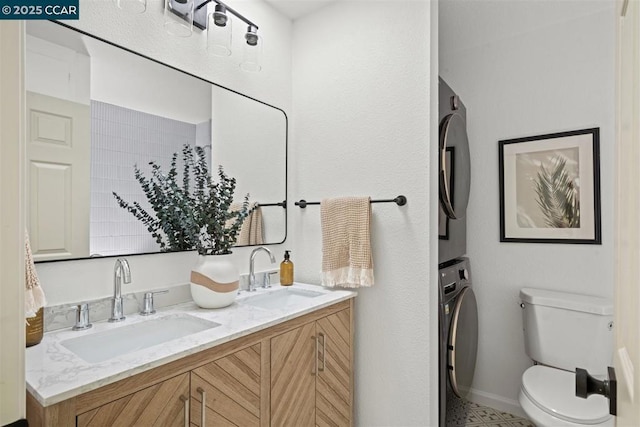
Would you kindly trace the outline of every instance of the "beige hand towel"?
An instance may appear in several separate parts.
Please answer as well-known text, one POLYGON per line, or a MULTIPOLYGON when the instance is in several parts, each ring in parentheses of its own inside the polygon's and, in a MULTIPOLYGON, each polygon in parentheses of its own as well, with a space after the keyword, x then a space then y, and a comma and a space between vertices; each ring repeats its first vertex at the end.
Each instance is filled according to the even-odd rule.
MULTIPOLYGON (((261 208, 258 203, 254 203, 249 206, 249 210, 254 209, 245 219, 242 225, 236 241, 236 246, 256 245, 260 245, 264 244, 263 219, 261 208)), ((232 211, 239 211, 242 207, 242 203, 234 202, 229 209, 232 211)))
POLYGON ((321 222, 323 242, 322 285, 330 287, 347 287, 351 288, 372 286, 374 282, 372 254, 370 242, 370 225, 371 209, 369 197, 344 197, 346 198, 324 199, 321 203, 321 222))
POLYGON ((46 305, 46 302, 43 290, 40 286, 39 279, 35 267, 30 246, 28 233, 25 230, 25 292, 25 317, 27 318, 35 316, 37 311, 46 305))

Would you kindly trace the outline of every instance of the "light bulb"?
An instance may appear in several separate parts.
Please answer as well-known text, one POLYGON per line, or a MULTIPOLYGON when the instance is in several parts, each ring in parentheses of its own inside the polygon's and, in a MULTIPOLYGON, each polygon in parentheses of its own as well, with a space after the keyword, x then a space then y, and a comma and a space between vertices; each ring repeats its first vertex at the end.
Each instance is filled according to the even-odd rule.
POLYGON ((259 72, 262 68, 261 62, 262 62, 263 41, 262 37, 258 36, 254 26, 254 31, 248 31, 245 36, 246 43, 244 43, 243 52, 243 60, 240 64, 240 68, 244 71, 253 72, 259 72))
POLYGON ((213 54, 219 56, 229 56, 231 53, 232 27, 232 20, 228 19, 224 7, 220 5, 216 5, 216 9, 214 13, 210 14, 207 23, 207 49, 213 54))
POLYGON ((169 34, 180 37, 187 37, 191 36, 193 29, 194 0, 165 0, 164 19, 164 28, 169 34))

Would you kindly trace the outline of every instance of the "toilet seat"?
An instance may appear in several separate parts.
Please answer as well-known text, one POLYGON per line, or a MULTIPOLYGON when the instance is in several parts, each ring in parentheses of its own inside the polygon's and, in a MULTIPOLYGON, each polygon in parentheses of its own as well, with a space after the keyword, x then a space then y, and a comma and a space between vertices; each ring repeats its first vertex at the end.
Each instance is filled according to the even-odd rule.
POLYGON ((594 425, 603 423, 612 417, 609 413, 608 400, 602 395, 593 395, 586 399, 575 397, 575 373, 539 365, 535 365, 525 371, 522 378, 522 394, 539 409, 556 418, 575 424, 594 425))

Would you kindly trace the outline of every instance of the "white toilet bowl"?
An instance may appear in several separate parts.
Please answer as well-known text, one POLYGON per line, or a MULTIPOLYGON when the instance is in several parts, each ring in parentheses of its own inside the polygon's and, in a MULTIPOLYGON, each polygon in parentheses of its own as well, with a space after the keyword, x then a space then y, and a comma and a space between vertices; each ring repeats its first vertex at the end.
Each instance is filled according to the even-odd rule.
POLYGON ((522 378, 522 384, 519 396, 519 402, 529 419, 538 427, 557 426, 569 427, 600 426, 614 427, 614 417, 609 414, 609 401, 602 395, 593 395, 583 399, 575 396, 575 373, 540 365, 535 365, 525 371, 522 378))

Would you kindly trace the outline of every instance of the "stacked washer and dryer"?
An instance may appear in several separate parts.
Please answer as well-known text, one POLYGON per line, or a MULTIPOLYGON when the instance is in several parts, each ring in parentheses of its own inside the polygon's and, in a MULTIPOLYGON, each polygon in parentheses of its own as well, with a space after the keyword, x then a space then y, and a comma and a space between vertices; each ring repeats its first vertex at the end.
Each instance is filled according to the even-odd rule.
POLYGON ((442 78, 439 78, 439 179, 440 183, 439 236, 439 402, 440 426, 447 426, 447 409, 456 405, 456 400, 465 397, 468 393, 474 376, 478 339, 478 320, 476 299, 472 287, 469 259, 464 257, 466 253, 466 212, 470 188, 470 158, 466 124, 466 109, 459 97, 442 78))

